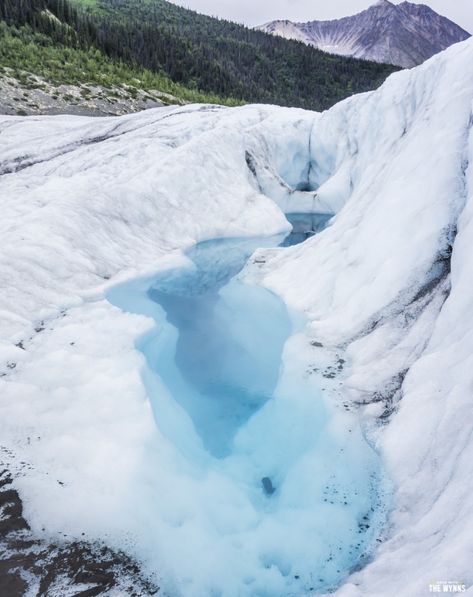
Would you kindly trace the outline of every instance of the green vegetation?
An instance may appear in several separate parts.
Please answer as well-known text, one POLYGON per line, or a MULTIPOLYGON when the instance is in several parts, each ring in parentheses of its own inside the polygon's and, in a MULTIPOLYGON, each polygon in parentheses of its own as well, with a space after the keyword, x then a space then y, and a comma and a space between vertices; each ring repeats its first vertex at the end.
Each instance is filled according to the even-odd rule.
POLYGON ((282 39, 230 22, 205 16, 162 0, 71 0, 75 5, 91 18, 108 53, 133 60, 152 70, 162 69, 175 81, 224 96, 231 96, 252 102, 274 103, 320 110, 325 109, 349 95, 379 86, 395 67, 327 54, 299 42, 282 39))
POLYGON ((271 36, 227 21, 211 18, 160 0, 1 0, 0 17, 5 22, 0 30, 0 57, 2 65, 33 72, 55 82, 94 83, 109 86, 124 84, 144 89, 158 89, 184 100, 235 104, 247 101, 297 106, 313 109, 325 109, 351 94, 377 87, 395 67, 326 54, 301 43, 271 36))
POLYGON ((54 41, 47 35, 35 32, 27 25, 16 27, 0 21, 0 67, 7 68, 10 75, 19 80, 25 89, 39 88, 38 83, 31 79, 27 73, 34 73, 54 85, 72 85, 91 84, 110 89, 126 85, 129 93, 133 93, 133 89, 154 90, 169 94, 182 102, 219 103, 229 105, 236 105, 240 102, 231 98, 221 98, 213 94, 200 92, 175 83, 166 75, 130 65, 108 57, 97 48, 91 47, 84 49, 65 46, 54 41))

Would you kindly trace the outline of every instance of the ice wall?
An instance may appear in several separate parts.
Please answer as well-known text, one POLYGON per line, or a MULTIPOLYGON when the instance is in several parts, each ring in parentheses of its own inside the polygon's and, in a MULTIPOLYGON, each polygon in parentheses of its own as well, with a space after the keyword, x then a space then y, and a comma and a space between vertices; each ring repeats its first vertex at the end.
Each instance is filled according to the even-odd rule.
POLYGON ((304 244, 274 258, 267 267, 266 284, 283 295, 289 303, 310 313, 312 338, 324 346, 318 352, 342 349, 349 365, 342 392, 334 392, 334 400, 360 404, 360 414, 390 423, 374 432, 396 489, 390 539, 380 547, 377 558, 338 593, 343 596, 420 595, 428 592, 432 579, 459 581, 473 585, 471 564, 472 540, 467 521, 471 519, 473 502, 469 494, 473 445, 465 415, 471 408, 470 322, 473 304, 467 285, 470 258, 471 166, 473 77, 471 71, 472 43, 458 45, 427 62, 422 68, 393 75, 379 91, 347 100, 321 116, 312 131, 312 177, 320 186, 317 193, 333 206, 344 205, 329 228, 304 244))

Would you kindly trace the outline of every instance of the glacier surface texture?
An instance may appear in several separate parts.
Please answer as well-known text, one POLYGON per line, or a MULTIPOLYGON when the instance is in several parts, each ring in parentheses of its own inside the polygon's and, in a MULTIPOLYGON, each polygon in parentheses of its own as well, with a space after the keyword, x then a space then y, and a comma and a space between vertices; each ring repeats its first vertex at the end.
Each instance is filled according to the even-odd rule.
POLYGON ((29 524, 37 535, 55 541, 63 537, 102 541, 137 558, 149 574, 156 574, 164 595, 188 597, 322 594, 336 584, 338 597, 412 596, 426 594, 432 580, 456 580, 472 586, 473 444, 470 421, 473 383, 473 258, 472 156, 473 43, 466 40, 415 69, 393 74, 379 90, 350 98, 321 114, 269 106, 222 107, 214 106, 167 107, 118 118, 52 117, 0 117, 0 193, 2 208, 0 262, 0 432, 3 462, 14 474, 29 524), (332 216, 328 226, 296 246, 277 247, 291 228, 285 213, 314 213, 332 216), (245 374, 233 421, 213 398, 225 392, 235 398, 235 362, 245 374), (381 505, 390 503, 386 524, 363 520, 372 506, 382 519, 381 505), (228 387, 208 368, 209 356, 219 360, 228 387), (189 303, 207 325, 202 330, 186 318, 189 303), (362 525, 360 547, 350 534, 354 523, 362 525), (354 546, 368 555, 364 560, 353 556, 354 546))

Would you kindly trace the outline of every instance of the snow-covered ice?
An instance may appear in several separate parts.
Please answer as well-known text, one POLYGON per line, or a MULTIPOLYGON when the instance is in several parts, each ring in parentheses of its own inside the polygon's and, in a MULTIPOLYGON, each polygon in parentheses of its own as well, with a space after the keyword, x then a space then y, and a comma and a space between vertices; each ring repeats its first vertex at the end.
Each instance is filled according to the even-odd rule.
MULTIPOLYGON (((472 586, 473 533, 471 399, 473 387, 472 346, 472 161, 473 42, 458 44, 418 68, 393 75, 379 90, 349 99, 322 114, 265 106, 229 109, 212 106, 164 108, 114 119, 69 117, 0 118, 0 190, 2 205, 0 264, 0 375, 0 432, 2 445, 12 450, 27 517, 37 534, 104 539, 141 559, 148 570, 155 569, 170 595, 264 595, 248 588, 264 583, 270 595, 280 592, 283 564, 255 567, 258 554, 271 552, 278 532, 272 527, 243 557, 225 569, 221 562, 239 546, 222 541, 241 520, 256 523, 251 505, 222 472, 191 462, 185 452, 200 449, 189 418, 186 450, 179 449, 154 421, 146 362, 139 343, 157 331, 147 304, 138 316, 112 305, 105 296, 119 283, 132 283, 147 291, 158 272, 186 265, 185 251, 198 242, 223 237, 270 236, 290 229, 283 212, 311 211, 337 214, 328 228, 303 244, 285 249, 262 248, 243 273, 248 284, 260 284, 283 298, 289 309, 304 312, 309 324, 284 345, 282 383, 311 369, 315 409, 320 391, 339 425, 354 418, 379 453, 393 488, 389 527, 371 562, 344 582, 337 593, 344 597, 413 596, 427 594, 432 580, 458 581, 472 586), (323 377, 342 358, 344 371, 323 377)), ((163 412, 170 424, 186 424, 173 400, 163 412)), ((318 469, 315 456, 303 462, 307 478, 318 469)), ((244 427, 258 437, 258 413, 244 427)), ((295 422, 300 405, 294 398, 295 422)), ((268 517, 268 527, 279 519, 268 517)))

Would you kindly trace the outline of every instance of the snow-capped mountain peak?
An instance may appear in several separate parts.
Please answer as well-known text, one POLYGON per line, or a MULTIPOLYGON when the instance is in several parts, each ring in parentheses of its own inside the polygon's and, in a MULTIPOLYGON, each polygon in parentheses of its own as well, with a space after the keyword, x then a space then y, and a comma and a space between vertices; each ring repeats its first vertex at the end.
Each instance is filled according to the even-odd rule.
POLYGON ((388 0, 379 0, 373 6, 355 15, 331 21, 312 21, 305 23, 294 23, 287 20, 273 21, 257 28, 266 32, 301 41, 330 53, 351 56, 381 62, 390 63, 409 68, 417 65, 453 44, 468 38, 470 34, 448 19, 440 15, 426 5, 406 2, 396 5, 388 0))

